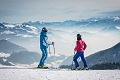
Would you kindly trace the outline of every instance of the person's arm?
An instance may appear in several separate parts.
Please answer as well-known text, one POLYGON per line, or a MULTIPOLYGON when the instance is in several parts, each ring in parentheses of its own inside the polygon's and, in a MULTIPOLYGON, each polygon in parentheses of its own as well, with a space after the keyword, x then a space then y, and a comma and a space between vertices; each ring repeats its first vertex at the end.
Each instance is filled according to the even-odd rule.
POLYGON ((50 42, 48 39, 48 37, 44 37, 43 43, 46 45, 54 45, 54 42, 50 42))
POLYGON ((44 39, 46 44, 50 45, 54 44, 48 40, 48 37, 44 37, 46 38, 44 39))
POLYGON ((87 46, 85 42, 83 40, 84 46, 83 50, 85 50, 87 46))

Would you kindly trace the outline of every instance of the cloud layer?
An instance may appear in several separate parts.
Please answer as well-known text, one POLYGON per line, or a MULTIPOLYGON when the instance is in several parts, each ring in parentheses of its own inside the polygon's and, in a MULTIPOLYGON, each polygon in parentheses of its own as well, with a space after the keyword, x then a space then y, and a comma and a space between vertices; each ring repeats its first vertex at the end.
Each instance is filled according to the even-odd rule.
POLYGON ((107 0, 85 0, 51 0, 28 0, 30 1, 24 0, 0 0, 0 22, 10 22, 14 23, 19 22, 23 22, 32 20, 35 21, 43 21, 47 22, 56 21, 75 20, 79 20, 85 18, 102 16, 107 16, 107 13, 111 13, 108 15, 113 16, 118 15, 120 10, 120 4, 119 6, 120 1, 118 0, 111 1, 107 0))

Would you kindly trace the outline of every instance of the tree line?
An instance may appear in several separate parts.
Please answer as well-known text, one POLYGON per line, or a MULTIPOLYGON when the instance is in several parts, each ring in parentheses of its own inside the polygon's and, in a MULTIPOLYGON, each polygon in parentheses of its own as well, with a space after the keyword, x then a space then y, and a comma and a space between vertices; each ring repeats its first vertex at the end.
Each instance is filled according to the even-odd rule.
MULTIPOLYGON (((112 63, 106 63, 96 64, 91 67, 89 67, 89 69, 96 70, 109 70, 116 69, 120 69, 120 63, 119 62, 116 62, 112 63)), ((71 66, 73 65, 62 65, 58 68, 71 69, 71 66)), ((74 65, 73 66, 74 68, 74 65)))

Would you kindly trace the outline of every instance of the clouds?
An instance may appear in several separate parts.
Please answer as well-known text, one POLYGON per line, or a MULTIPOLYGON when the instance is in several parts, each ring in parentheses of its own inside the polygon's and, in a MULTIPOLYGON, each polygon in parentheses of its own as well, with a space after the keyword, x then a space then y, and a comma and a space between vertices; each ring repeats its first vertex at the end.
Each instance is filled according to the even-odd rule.
POLYGON ((119 6, 120 1, 118 0, 111 1, 107 0, 28 0, 0 0, 0 22, 25 22, 30 20, 35 21, 46 21, 44 22, 58 21, 73 20, 79 20, 83 18, 86 18, 103 15, 103 13, 115 11, 119 11, 120 9, 120 4, 119 6))
POLYGON ((103 12, 102 14, 111 16, 112 15, 116 16, 120 16, 120 9, 119 11, 115 11, 103 12))

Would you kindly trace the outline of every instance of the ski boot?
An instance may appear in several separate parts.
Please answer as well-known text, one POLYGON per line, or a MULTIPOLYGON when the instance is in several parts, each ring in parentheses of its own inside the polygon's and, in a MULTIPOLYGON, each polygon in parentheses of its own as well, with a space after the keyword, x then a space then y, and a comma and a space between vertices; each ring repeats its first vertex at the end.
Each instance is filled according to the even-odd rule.
POLYGON ((86 67, 81 70, 90 70, 88 69, 90 68, 86 67))
POLYGON ((73 69, 71 70, 81 70, 81 68, 79 67, 77 67, 73 69))
POLYGON ((39 66, 39 64, 37 68, 44 69, 48 69, 48 67, 46 66, 39 66))

